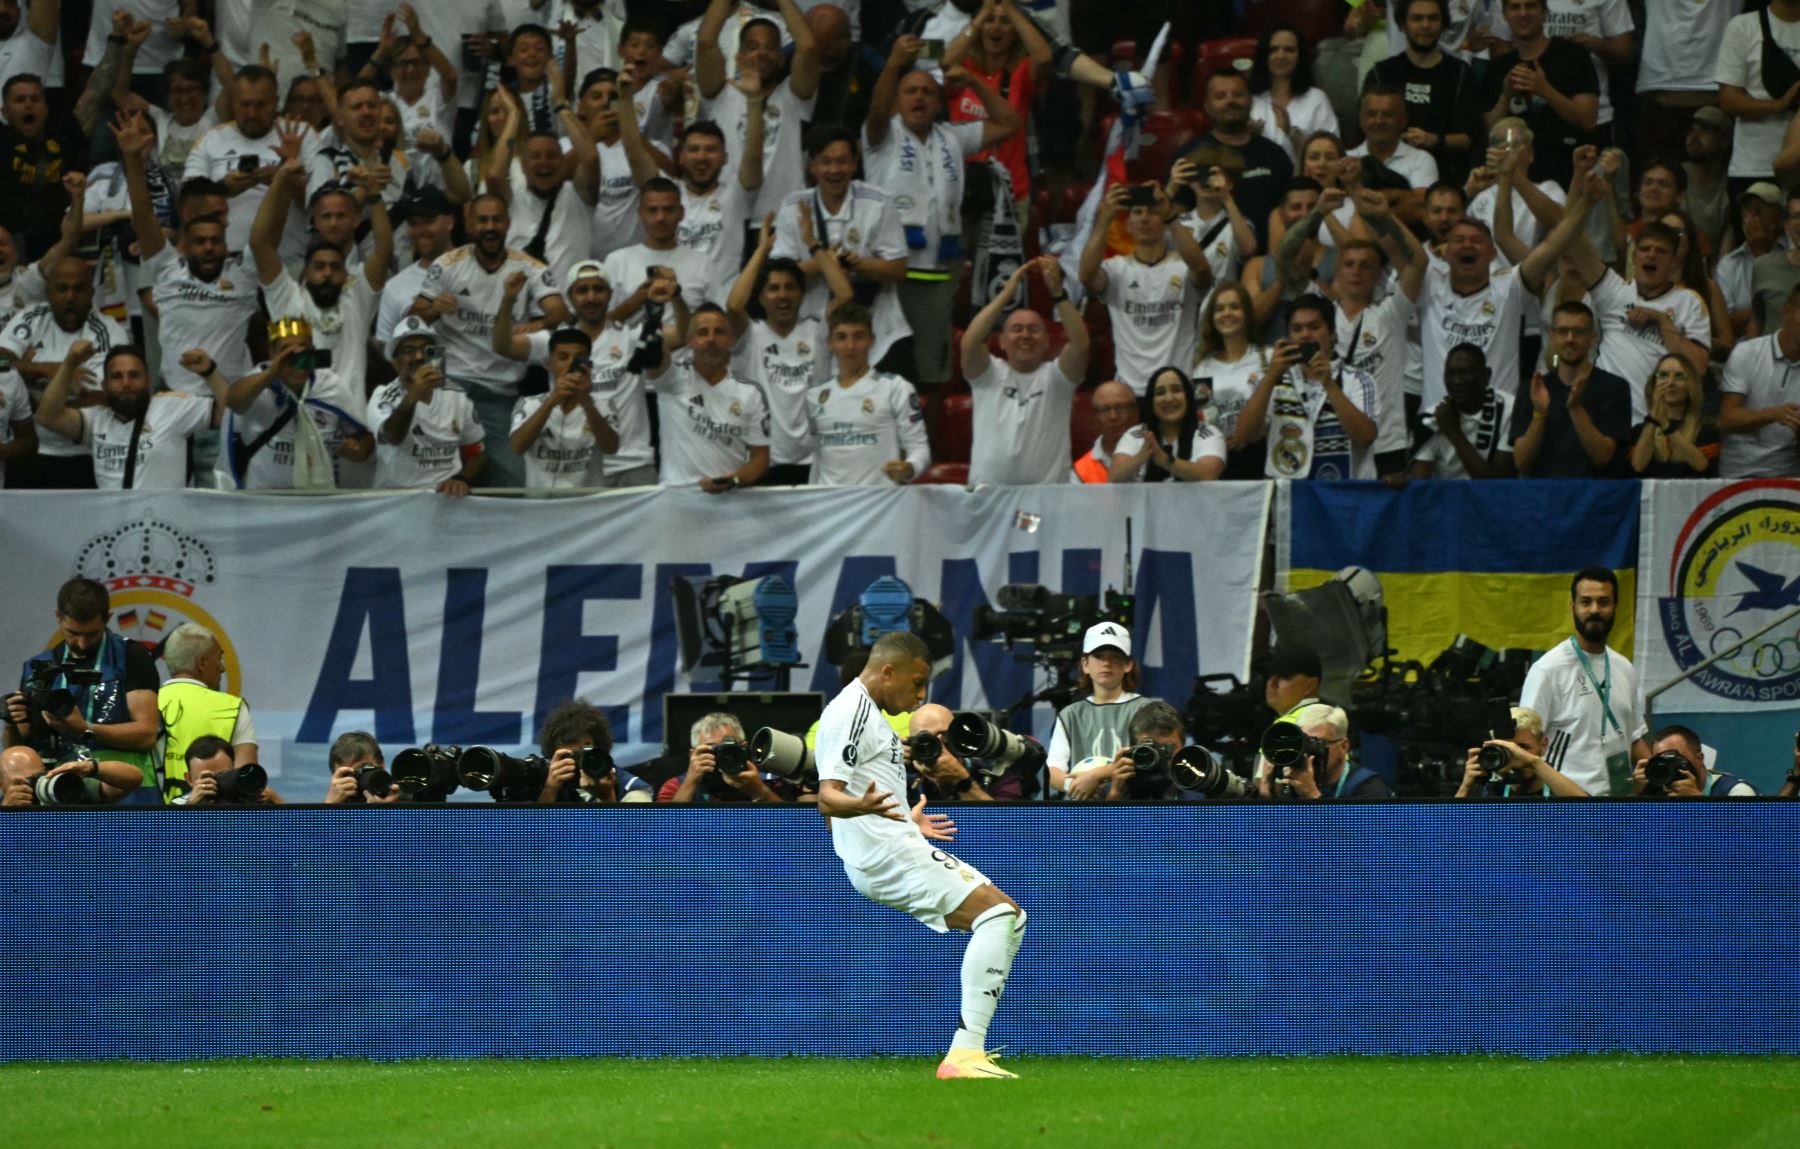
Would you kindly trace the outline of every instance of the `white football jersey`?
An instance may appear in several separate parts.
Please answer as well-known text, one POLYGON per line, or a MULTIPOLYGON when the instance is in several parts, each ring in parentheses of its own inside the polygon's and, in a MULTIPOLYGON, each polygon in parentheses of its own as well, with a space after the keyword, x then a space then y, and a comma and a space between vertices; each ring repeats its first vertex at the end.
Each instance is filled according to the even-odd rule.
POLYGON ((693 369, 691 353, 681 352, 654 385, 658 396, 662 456, 659 477, 663 486, 693 486, 703 477, 723 477, 747 463, 753 448, 768 445, 768 408, 758 388, 728 374, 716 384, 707 382, 693 369))
MULTIPOLYGON (((153 396, 139 437, 137 461, 131 490, 181 489, 187 486, 188 443, 194 434, 210 427, 214 402, 210 393, 202 396, 166 391, 153 396)), ((102 490, 123 490, 134 424, 117 416, 108 406, 81 409, 82 426, 81 443, 92 451, 96 487, 102 490)))
MULTIPOLYGON (((860 680, 853 681, 828 704, 820 719, 815 742, 815 760, 821 781, 842 781, 852 796, 860 797, 871 785, 890 794, 898 811, 904 814, 907 794, 903 749, 900 739, 860 680)), ((923 836, 909 817, 898 820, 872 815, 829 819, 834 850, 847 865, 866 866, 879 862, 897 839, 923 836)))
POLYGON ((774 465, 811 463, 809 405, 814 384, 828 375, 831 359, 824 322, 816 315, 802 315, 786 336, 777 335, 765 320, 754 320, 733 350, 733 374, 760 387, 769 406, 771 461, 774 465))
POLYGON ((521 370, 517 363, 493 350, 492 335, 506 281, 514 272, 525 272, 526 287, 514 304, 513 317, 516 324, 543 313, 543 303, 553 297, 560 298, 560 288, 547 265, 520 251, 509 249, 499 266, 492 272, 482 269, 472 245, 466 245, 446 253, 428 268, 419 296, 429 299, 446 292, 456 298, 456 309, 438 320, 433 326, 445 350, 445 375, 458 383, 478 385, 507 396, 516 396, 521 370))
POLYGON ((366 423, 377 439, 377 468, 375 486, 380 489, 431 489, 460 472, 463 449, 481 443, 485 431, 467 394, 440 386, 426 403, 415 406, 406 441, 396 446, 385 441, 380 429, 405 396, 404 386, 397 380, 378 389, 369 401, 366 423))
POLYGON ((834 379, 817 384, 809 410, 814 456, 809 482, 822 486, 887 485, 893 482, 885 473, 885 464, 903 458, 912 464, 915 477, 930 465, 930 455, 920 402, 911 383, 900 376, 871 371, 846 387, 834 379))

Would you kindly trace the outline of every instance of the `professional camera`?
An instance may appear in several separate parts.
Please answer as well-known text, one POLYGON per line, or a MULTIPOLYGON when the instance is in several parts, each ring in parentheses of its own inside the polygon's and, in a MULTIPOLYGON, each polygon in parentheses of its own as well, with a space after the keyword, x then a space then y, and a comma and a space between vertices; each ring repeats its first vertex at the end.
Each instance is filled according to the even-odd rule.
POLYGON ((943 752, 944 744, 937 734, 925 730, 914 733, 903 742, 915 769, 934 766, 943 752))
POLYGON ((1666 793, 1675 780, 1684 775, 1693 775, 1694 771, 1691 763, 1677 751, 1665 750, 1649 758, 1644 767, 1648 793, 1666 793))
POLYGON ((1129 627, 1135 610, 1134 596, 1109 589, 1103 596, 1053 593, 1040 584, 1007 584, 996 592, 997 607, 977 606, 973 621, 976 640, 998 640, 1010 646, 1016 643, 1034 643, 1039 660, 1071 663, 1078 658, 1081 638, 1090 626, 1109 620, 1129 627))
POLYGON ((1176 787, 1183 791, 1201 794, 1209 798, 1244 798, 1250 793, 1251 783, 1246 777, 1229 769, 1223 760, 1203 746, 1191 745, 1175 753, 1169 764, 1169 774, 1176 787))
POLYGON ((1270 715, 1259 677, 1252 674, 1252 683, 1246 684, 1231 673, 1198 676, 1186 712, 1186 729, 1234 774, 1249 775, 1255 767, 1259 738, 1270 715))
POLYGON ((459 762, 462 755, 461 747, 428 744, 424 747, 405 749, 396 754, 391 765, 394 780, 406 798, 413 801, 441 802, 458 789, 460 782, 459 762))
POLYGON ((1171 748, 1152 739, 1142 739, 1127 752, 1136 771, 1127 786, 1128 796, 1135 799, 1153 799, 1168 796, 1172 783, 1169 769, 1173 755, 1171 748))
POLYGON ((1261 754, 1270 764, 1278 778, 1310 766, 1316 772, 1328 758, 1329 748, 1323 740, 1304 732, 1298 724, 1293 722, 1276 722, 1266 729, 1260 743, 1261 754))
POLYGON ((249 763, 239 767, 213 774, 216 790, 215 801, 222 804, 231 803, 253 803, 259 800, 267 787, 268 777, 264 768, 256 763, 249 763))
POLYGON ((55 685, 59 677, 70 686, 92 687, 103 681, 100 671, 92 668, 82 668, 66 663, 46 662, 33 664, 30 676, 23 692, 30 722, 37 723, 42 712, 61 718, 77 708, 73 695, 67 687, 55 685))
POLYGON ((471 790, 486 792, 497 802, 532 802, 537 800, 548 780, 549 762, 541 756, 518 758, 484 746, 475 746, 464 751, 457 764, 462 786, 471 790))
POLYGON ((70 806, 99 805, 103 803, 101 784, 97 778, 87 777, 74 773, 50 774, 46 772, 38 774, 29 778, 36 803, 40 806, 70 806))
POLYGON ((741 799, 743 793, 728 780, 752 769, 749 754, 749 747, 734 737, 724 737, 710 747, 714 760, 715 770, 705 776, 704 786, 715 797, 730 799, 741 799))
POLYGON ((943 744, 972 769, 990 781, 1005 775, 1016 777, 1022 784, 1021 798, 1034 798, 1040 790, 1042 769, 1047 756, 1043 747, 1035 739, 1001 728, 979 712, 966 711, 955 714, 950 726, 941 737, 943 744))
POLYGON ((1519 697, 1532 659, 1528 650, 1493 650, 1465 636, 1460 636, 1428 664, 1413 660, 1385 659, 1353 685, 1350 709, 1361 731, 1390 738, 1400 744, 1394 790, 1400 796, 1449 796, 1460 788, 1466 768, 1467 749, 1491 739, 1511 739, 1514 733, 1510 701, 1519 697))
POLYGON ((578 777, 585 776, 599 780, 611 776, 615 770, 615 763, 609 751, 590 745, 579 748, 576 752, 576 764, 578 777))
POLYGON ((374 763, 367 763, 353 770, 353 776, 357 784, 359 793, 364 795, 385 798, 392 792, 395 782, 389 773, 374 763))
POLYGON ((812 750, 807 747, 803 738, 764 726, 752 736, 749 747, 749 759, 759 769, 808 785, 817 785, 817 772, 812 750))

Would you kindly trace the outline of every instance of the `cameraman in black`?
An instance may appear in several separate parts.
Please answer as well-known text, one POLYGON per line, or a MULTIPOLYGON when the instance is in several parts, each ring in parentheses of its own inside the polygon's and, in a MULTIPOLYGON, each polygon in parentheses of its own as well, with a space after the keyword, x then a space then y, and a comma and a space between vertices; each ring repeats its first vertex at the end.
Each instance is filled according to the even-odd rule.
POLYGON ((1549 797, 1582 798, 1591 796, 1582 787, 1559 772, 1542 757, 1548 746, 1542 717, 1530 708, 1515 706, 1510 709, 1515 732, 1511 741, 1496 738, 1468 751, 1464 776, 1456 798, 1495 797, 1524 798, 1549 797), (1501 754, 1506 756, 1503 765, 1499 764, 1501 754))
POLYGON ((98 802, 109 804, 117 803, 140 787, 144 779, 138 767, 119 761, 98 761, 89 757, 81 757, 46 770, 43 760, 36 750, 26 746, 15 746, 0 752, 0 807, 40 807, 34 784, 43 776, 72 774, 99 782, 98 802))
POLYGON ((1394 796, 1387 782, 1371 768, 1357 765, 1351 760, 1347 716, 1343 709, 1324 703, 1315 703, 1292 713, 1292 721, 1310 741, 1299 761, 1285 767, 1275 766, 1268 779, 1272 791, 1266 797, 1307 801, 1330 799, 1385 799, 1394 796))
POLYGON ((86 754, 137 766, 145 784, 130 801, 160 802, 152 752, 162 727, 156 699, 161 679, 150 650, 110 630, 110 597, 103 583, 76 577, 59 588, 55 616, 64 641, 30 659, 23 668, 19 692, 5 697, 6 744, 32 746, 45 761, 69 763, 86 754), (27 702, 28 695, 40 703, 35 712, 27 702), (60 714, 44 709, 55 702, 60 714))
POLYGON ((170 804, 180 806, 240 806, 285 804, 279 794, 267 785, 267 777, 259 763, 248 763, 240 767, 235 760, 236 748, 229 740, 215 735, 201 735, 185 747, 183 783, 190 788, 170 804))
MULTIPOLYGON (((964 761, 953 753, 941 738, 953 722, 954 714, 947 707, 927 702, 912 713, 909 737, 902 739, 905 760, 919 778, 919 786, 929 802, 956 801, 993 801, 998 795, 988 790, 964 761), (916 752, 926 743, 920 735, 928 735, 936 744, 938 754, 933 761, 923 761, 916 752)), ((1015 780, 1007 799, 1016 799, 1022 796, 1022 785, 1015 780)), ((1005 785, 1009 780, 1003 775, 996 786, 1005 785)))
MULTIPOLYGON (((719 802, 777 803, 791 800, 773 788, 770 779, 749 762, 747 757, 748 739, 741 722, 732 713, 714 712, 703 716, 690 729, 689 766, 682 776, 666 780, 658 792, 658 801, 683 803, 715 801, 719 802), (720 758, 727 758, 727 766, 721 766, 720 758), (735 761, 737 769, 726 768, 735 761)), ((776 779, 774 784, 786 786, 784 780, 776 779)))
POLYGON ((603 804, 648 803, 653 799, 648 784, 614 765, 611 754, 614 741, 605 714, 594 705, 573 698, 557 706, 546 718, 540 736, 540 753, 550 762, 547 781, 538 799, 539 804, 595 803, 603 804))
POLYGON ((1183 797, 1168 772, 1173 755, 1186 745, 1184 718, 1174 707, 1160 700, 1151 700, 1137 709, 1126 728, 1130 746, 1121 749, 1110 764, 1111 782, 1105 797, 1107 801, 1144 800, 1175 800, 1183 797))
POLYGON ((1657 731, 1652 739, 1649 758, 1637 760, 1633 773, 1631 794, 1661 797, 1744 797, 1757 795, 1755 788, 1735 775, 1709 771, 1705 764, 1701 738, 1695 731, 1683 725, 1669 725, 1657 731))
POLYGON ((339 735, 329 750, 328 763, 331 770, 331 780, 324 802, 328 804, 391 804, 400 801, 402 792, 387 773, 385 758, 379 744, 371 734, 359 730, 339 735))

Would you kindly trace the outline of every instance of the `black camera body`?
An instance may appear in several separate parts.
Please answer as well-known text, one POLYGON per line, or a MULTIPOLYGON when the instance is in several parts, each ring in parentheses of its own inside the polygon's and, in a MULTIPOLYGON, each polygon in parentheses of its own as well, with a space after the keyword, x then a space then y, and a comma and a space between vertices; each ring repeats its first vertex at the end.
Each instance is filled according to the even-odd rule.
POLYGON ((1167 797, 1172 787, 1170 767, 1174 754, 1173 749, 1152 739, 1141 739, 1128 752, 1136 772, 1128 781, 1127 792, 1132 799, 1153 799, 1167 797))
POLYGON ((352 772, 360 795, 386 798, 392 791, 395 783, 392 776, 381 767, 371 762, 357 768, 352 772))
POLYGON ((742 792, 727 779, 740 775, 751 768, 749 746, 734 737, 724 737, 710 747, 714 759, 715 771, 705 776, 704 784, 709 793, 715 797, 727 799, 742 798, 742 792))
POLYGON ((1277 722, 1270 725, 1263 735, 1260 747, 1262 755, 1271 765, 1277 779, 1310 767, 1316 773, 1328 759, 1329 748, 1323 740, 1304 732, 1296 722, 1277 722))
POLYGON ((248 763, 229 770, 214 773, 216 792, 216 801, 222 804, 245 804, 257 802, 266 790, 268 779, 265 769, 258 763, 248 763))
POLYGON ((904 745, 909 754, 914 770, 934 766, 943 753, 944 744, 941 738, 933 732, 921 731, 912 734, 905 740, 904 745))
POLYGON ((1670 786, 1681 776, 1695 776, 1694 767, 1685 757, 1675 750, 1665 750, 1650 757, 1645 766, 1645 776, 1648 787, 1647 793, 1667 793, 1670 786))
POLYGON ((609 751, 590 745, 579 747, 575 754, 578 777, 585 776, 599 780, 612 776, 615 771, 615 763, 609 751))
POLYGON ((67 687, 55 685, 60 677, 70 686, 93 687, 102 681, 102 673, 97 668, 84 668, 61 662, 34 663, 23 693, 30 722, 37 723, 39 714, 46 713, 60 718, 76 710, 74 695, 67 687))
POLYGON ((393 777, 407 800, 418 802, 442 802, 462 784, 459 763, 463 752, 460 747, 428 744, 422 747, 403 750, 396 754, 391 764, 393 777))
POLYGON ((1512 761, 1511 753, 1504 747, 1496 745, 1483 745, 1478 752, 1478 764, 1483 771, 1492 776, 1497 776, 1506 772, 1512 761))

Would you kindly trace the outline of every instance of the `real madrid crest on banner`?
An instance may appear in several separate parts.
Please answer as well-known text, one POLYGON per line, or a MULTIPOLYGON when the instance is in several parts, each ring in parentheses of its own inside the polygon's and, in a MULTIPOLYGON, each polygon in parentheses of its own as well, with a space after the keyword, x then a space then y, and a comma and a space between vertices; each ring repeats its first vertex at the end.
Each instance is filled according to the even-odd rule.
POLYGON ((200 603, 215 588, 216 568, 212 549, 200 538, 152 518, 131 523, 90 539, 79 551, 74 574, 101 582, 110 592, 114 631, 154 649, 178 626, 189 621, 205 627, 217 637, 223 652, 224 670, 220 689, 237 695, 245 693, 238 656, 229 634, 200 603))

